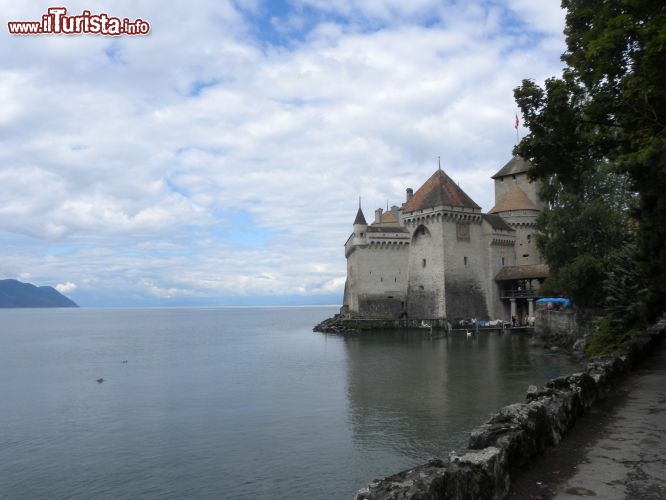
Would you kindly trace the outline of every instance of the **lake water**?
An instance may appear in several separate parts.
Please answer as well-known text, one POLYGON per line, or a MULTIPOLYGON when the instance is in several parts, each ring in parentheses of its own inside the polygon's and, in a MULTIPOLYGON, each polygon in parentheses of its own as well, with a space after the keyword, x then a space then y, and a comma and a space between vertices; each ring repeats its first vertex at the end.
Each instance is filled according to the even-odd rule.
POLYGON ((566 357, 549 355, 529 346, 529 337, 517 334, 483 333, 473 340, 463 335, 431 339, 423 331, 378 333, 344 337, 312 333, 312 326, 337 311, 332 307, 292 308, 74 309, 0 310, 0 498, 208 498, 241 499, 349 499, 373 478, 388 475, 465 445, 468 431, 485 420, 494 409, 523 399, 526 387, 577 369, 566 357))

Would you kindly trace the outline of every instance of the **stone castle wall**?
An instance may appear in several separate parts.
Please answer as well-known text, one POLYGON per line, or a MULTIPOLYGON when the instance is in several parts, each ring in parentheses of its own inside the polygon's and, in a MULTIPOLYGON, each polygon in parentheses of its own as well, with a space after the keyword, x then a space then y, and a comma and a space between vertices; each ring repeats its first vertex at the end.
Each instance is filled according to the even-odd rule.
POLYGON ((541 263, 542 261, 536 245, 536 231, 535 212, 528 210, 517 211, 502 213, 502 216, 506 221, 515 231, 515 265, 532 265, 541 263))
POLYGON ((347 277, 345 303, 352 310, 360 310, 375 314, 400 314, 400 304, 406 302, 407 284, 407 264, 409 252, 409 245, 397 245, 375 246, 369 245, 357 248, 348 256, 347 277))
POLYGON ((411 226, 412 238, 410 246, 408 269, 409 280, 408 289, 408 314, 410 318, 436 318, 445 316, 445 290, 444 263, 442 257, 442 241, 444 237, 441 224, 423 221, 425 222, 415 227, 411 226))
POLYGON ((443 247, 446 278, 446 317, 454 323, 462 319, 477 318, 485 318, 489 316, 488 305, 486 301, 487 276, 485 263, 487 259, 487 253, 485 248, 481 218, 477 217, 469 223, 448 222, 443 247))

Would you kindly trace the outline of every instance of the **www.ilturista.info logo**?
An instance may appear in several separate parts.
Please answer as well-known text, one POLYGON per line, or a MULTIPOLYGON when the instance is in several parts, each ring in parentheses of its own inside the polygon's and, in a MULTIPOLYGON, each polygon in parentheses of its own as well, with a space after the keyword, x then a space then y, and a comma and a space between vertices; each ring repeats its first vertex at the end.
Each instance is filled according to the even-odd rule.
POLYGON ((68 16, 66 7, 50 7, 42 17, 41 21, 11 21, 7 23, 9 34, 20 35, 69 34, 93 34, 110 36, 129 35, 147 35, 150 31, 150 24, 139 18, 131 21, 127 18, 121 18, 110 16, 104 13, 94 14, 87 10, 83 11, 81 15, 68 16))

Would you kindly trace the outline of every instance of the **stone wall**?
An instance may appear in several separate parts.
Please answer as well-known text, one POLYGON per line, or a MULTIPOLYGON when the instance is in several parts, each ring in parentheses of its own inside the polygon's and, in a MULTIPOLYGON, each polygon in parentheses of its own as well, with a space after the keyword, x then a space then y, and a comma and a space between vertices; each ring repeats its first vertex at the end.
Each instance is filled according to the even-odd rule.
MULTIPOLYGON (((344 305, 348 306, 350 310, 361 313, 376 314, 376 309, 368 310, 363 308, 369 305, 374 308, 376 299, 382 296, 387 299, 397 299, 398 303, 404 300, 407 289, 407 263, 409 252, 409 245, 388 245, 384 247, 373 245, 367 245, 362 247, 358 247, 348 256, 347 265, 347 277, 345 288, 344 305)), ((387 310, 393 311, 395 305, 391 303, 387 310)), ((387 309, 383 304, 379 309, 383 311, 387 309)), ((399 310, 395 317, 399 317, 399 310)))
POLYGON ((444 237, 442 231, 442 223, 436 223, 434 219, 422 223, 412 231, 413 236, 410 245, 408 271, 408 314, 410 318, 433 318, 446 317, 444 289, 445 285, 443 256, 441 243, 444 237))
POLYGON ((372 295, 359 295, 358 299, 359 309, 366 316, 370 318, 374 317, 383 318, 398 319, 405 311, 405 298, 402 294, 397 296, 393 295, 389 296, 376 294, 372 295))
POLYGON ((443 241, 445 281, 445 298, 446 306, 445 317, 453 323, 457 323, 460 319, 479 318, 486 319, 490 316, 486 300, 487 274, 487 256, 486 242, 483 231, 483 218, 477 218, 469 223, 461 223, 456 219, 443 223, 445 230, 443 241), (464 232, 459 228, 465 228, 464 232), (469 239, 464 238, 469 235, 469 239))
POLYGON ((489 317, 485 290, 482 283, 471 278, 457 277, 446 280, 446 295, 447 313, 446 317, 456 325, 460 320, 474 318, 487 318, 489 317))
POLYGON ((606 396, 638 361, 655 349, 666 333, 666 321, 662 321, 649 330, 638 334, 614 357, 598 358, 590 361, 583 372, 550 380, 544 387, 529 386, 525 403, 518 403, 502 408, 485 423, 471 432, 467 449, 459 452, 452 451, 446 459, 434 459, 424 464, 383 479, 374 481, 356 495, 356 500, 415 500, 501 499, 507 497, 512 479, 538 455, 542 454, 547 448, 558 444, 580 415, 606 396))
POLYGON ((535 332, 542 335, 555 335, 564 334, 572 336, 577 336, 578 332, 578 328, 576 320, 576 314, 570 309, 563 311, 549 311, 543 307, 543 310, 537 310, 535 313, 535 332))
POLYGON ((552 344, 567 348, 572 348, 575 342, 583 336, 578 323, 576 313, 570 309, 563 311, 549 311, 544 308, 535 311, 535 334, 539 339, 548 344, 552 344))

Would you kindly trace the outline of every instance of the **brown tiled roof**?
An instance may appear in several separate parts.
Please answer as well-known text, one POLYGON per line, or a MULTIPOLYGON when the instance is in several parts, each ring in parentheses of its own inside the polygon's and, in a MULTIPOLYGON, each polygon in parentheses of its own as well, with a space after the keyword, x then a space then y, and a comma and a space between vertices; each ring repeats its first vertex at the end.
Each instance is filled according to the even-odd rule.
POLYGON ((422 209, 445 205, 476 209, 481 208, 449 177, 441 170, 437 170, 414 194, 403 206, 403 212, 411 212, 422 209))
POLYGON ((519 156, 514 156, 502 169, 490 178, 494 179, 504 177, 510 175, 514 175, 527 172, 531 164, 519 156))
POLYGON ((538 264, 536 265, 512 266, 506 266, 501 269, 495 277, 495 281, 501 281, 523 279, 529 279, 546 278, 549 274, 549 269, 547 264, 538 264))
POLYGON ((360 224, 367 225, 367 223, 363 213, 360 207, 359 208, 356 217, 354 221, 353 225, 360 224))
POLYGON ((387 211, 382 214, 380 222, 383 224, 388 223, 397 223, 398 221, 394 214, 390 211, 387 211))
POLYGON ((515 229, 508 225, 501 216, 488 214, 482 214, 483 219, 485 220, 495 229, 507 231, 515 231, 515 229))
POLYGON ((491 214, 515 210, 539 210, 538 208, 518 186, 514 186, 502 199, 498 201, 494 207, 490 211, 491 214))

